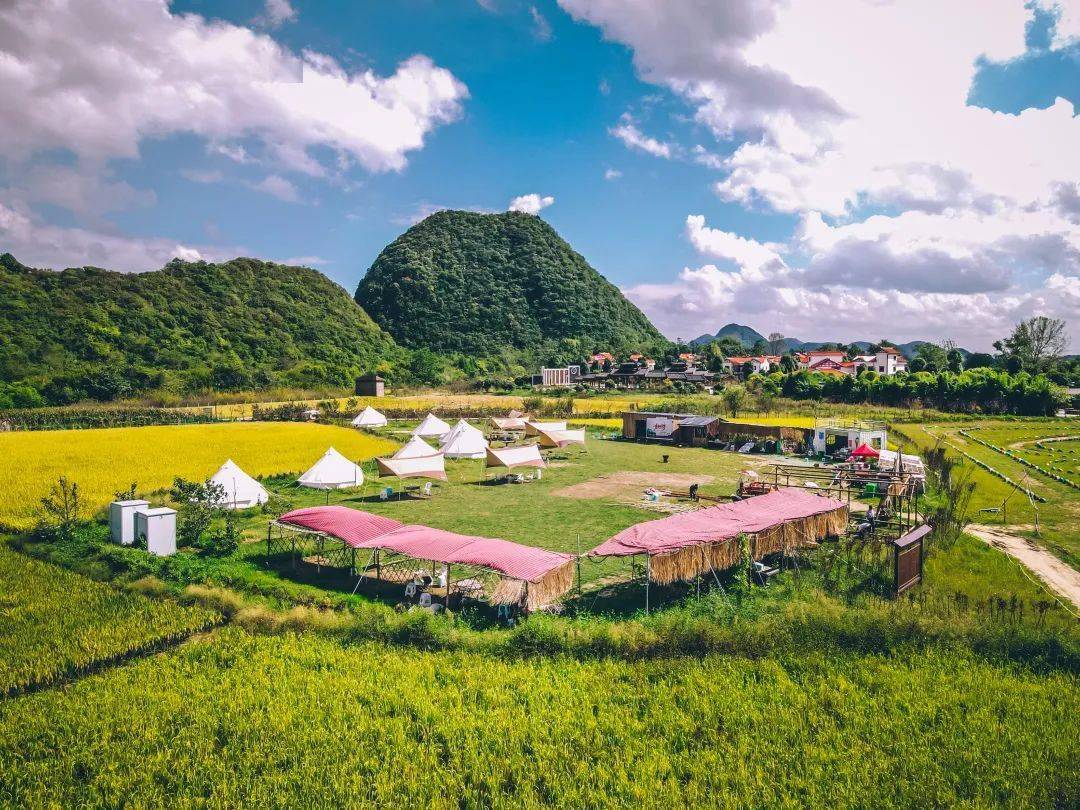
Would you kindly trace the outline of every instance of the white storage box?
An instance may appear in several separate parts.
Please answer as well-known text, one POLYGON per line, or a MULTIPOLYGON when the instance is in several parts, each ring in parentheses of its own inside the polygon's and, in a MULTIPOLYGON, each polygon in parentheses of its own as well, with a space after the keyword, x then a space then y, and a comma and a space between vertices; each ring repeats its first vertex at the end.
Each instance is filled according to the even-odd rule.
POLYGON ((135 537, 145 537, 147 552, 160 556, 168 556, 176 553, 176 510, 165 507, 159 507, 135 512, 135 537))
POLYGON ((149 502, 144 500, 112 501, 109 510, 109 518, 111 537, 112 541, 124 545, 131 545, 134 541, 136 536, 135 529, 135 513, 149 507, 149 502))

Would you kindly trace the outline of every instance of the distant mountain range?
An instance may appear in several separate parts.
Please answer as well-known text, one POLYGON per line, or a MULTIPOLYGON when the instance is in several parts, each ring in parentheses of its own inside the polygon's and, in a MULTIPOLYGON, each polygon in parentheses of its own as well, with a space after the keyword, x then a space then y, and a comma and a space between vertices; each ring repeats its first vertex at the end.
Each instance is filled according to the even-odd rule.
MULTIPOLYGON (((767 338, 751 327, 733 323, 729 323, 721 328, 715 335, 704 334, 689 342, 691 346, 700 347, 724 338, 731 338, 737 340, 749 349, 759 341, 767 342, 767 338)), ((829 342, 842 342, 846 345, 854 345, 864 350, 872 345, 873 341, 803 341, 796 338, 785 337, 782 342, 784 352, 791 350, 803 352, 817 349, 829 342)), ((915 340, 897 345, 898 350, 908 358, 914 357, 919 347, 928 341, 915 340)), ((966 356, 969 352, 962 350, 966 356)))

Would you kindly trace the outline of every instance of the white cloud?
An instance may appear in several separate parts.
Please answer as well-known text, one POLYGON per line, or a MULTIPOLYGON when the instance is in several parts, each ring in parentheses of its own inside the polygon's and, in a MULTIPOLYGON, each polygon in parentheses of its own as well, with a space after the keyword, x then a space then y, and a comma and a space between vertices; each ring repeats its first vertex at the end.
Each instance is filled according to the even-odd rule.
POLYGON ((286 259, 281 263, 290 266, 299 266, 312 267, 323 266, 331 263, 331 260, 312 255, 310 256, 299 256, 286 259))
POLYGON ((158 269, 172 259, 219 261, 246 253, 242 248, 224 248, 208 246, 194 246, 164 238, 145 238, 129 237, 101 230, 82 228, 66 228, 41 222, 24 208, 14 207, 0 201, 0 245, 26 265, 61 269, 68 266, 96 266, 123 272, 141 272, 158 269))
POLYGON ((507 210, 525 213, 534 215, 538 215, 541 210, 553 204, 556 199, 552 196, 544 196, 534 193, 530 193, 513 198, 510 202, 507 210))
POLYGON ((671 159, 675 150, 672 144, 660 141, 644 134, 632 122, 624 121, 609 130, 610 134, 622 141, 628 148, 637 149, 660 158, 671 159))
POLYGON ((223 173, 219 170, 213 169, 180 169, 180 175, 192 182, 203 184, 212 184, 221 182, 224 177, 223 173))
POLYGON ((289 181, 279 175, 269 175, 257 183, 251 184, 253 189, 270 195, 287 202, 299 203, 303 201, 296 187, 289 181))
POLYGON ((164 0, 16 0, 0 5, 0 107, 22 113, 7 117, 0 133, 0 155, 17 160, 47 149, 68 149, 81 157, 99 160, 136 157, 144 138, 187 132, 220 144, 248 137, 277 154, 305 155, 314 147, 323 147, 372 171, 400 170, 434 127, 457 119, 468 90, 450 73, 420 54, 403 61, 391 76, 377 76, 372 70, 349 73, 328 56, 308 51, 297 57, 268 36, 230 23, 171 13, 164 0))
POLYGON ((273 27, 277 27, 287 22, 292 22, 297 19, 298 13, 288 0, 265 0, 264 7, 264 18, 268 26, 273 27))
POLYGON ((541 42, 546 42, 551 40, 552 36, 552 29, 549 22, 535 6, 530 6, 529 11, 532 22, 532 31, 534 38, 541 42))
POLYGON ((613 181, 618 179, 622 177, 622 171, 612 168, 607 168, 604 173, 604 179, 608 181, 613 181))
MULTIPOLYGON (((884 316, 910 336, 951 336, 984 346, 1009 329, 1009 320, 1042 308, 1069 320, 1074 332, 1080 319, 1075 290, 1080 271, 1080 116, 1068 100, 1011 114, 968 105, 969 92, 980 63, 1008 61, 1025 53, 1025 28, 1034 11, 1017 0, 913 0, 905 3, 853 2, 849 0, 738 0, 720 5, 703 0, 672 0, 660 6, 641 0, 559 0, 574 17, 598 25, 606 37, 631 47, 637 72, 646 80, 669 89, 693 108, 695 119, 735 147, 724 159, 700 144, 687 157, 724 173, 714 190, 726 201, 798 215, 801 225, 772 258, 756 241, 688 222, 688 236, 705 254, 737 265, 736 273, 712 265, 684 271, 672 285, 646 285, 633 291, 659 320, 682 325, 688 312, 703 312, 702 332, 738 313, 776 310, 775 327, 851 339, 884 316)), ((1073 0, 1037 0, 1057 16, 1052 48, 1076 43, 1080 32, 1080 5, 1073 0)), ((670 144, 665 156, 680 156, 670 144)))
POLYGON ((5 197, 9 202, 16 199, 33 203, 46 203, 71 211, 86 221, 100 223, 105 214, 133 207, 147 207, 155 204, 156 196, 152 190, 137 189, 126 182, 115 180, 107 169, 97 166, 88 168, 79 166, 37 164, 15 173, 13 186, 5 191, 5 197))

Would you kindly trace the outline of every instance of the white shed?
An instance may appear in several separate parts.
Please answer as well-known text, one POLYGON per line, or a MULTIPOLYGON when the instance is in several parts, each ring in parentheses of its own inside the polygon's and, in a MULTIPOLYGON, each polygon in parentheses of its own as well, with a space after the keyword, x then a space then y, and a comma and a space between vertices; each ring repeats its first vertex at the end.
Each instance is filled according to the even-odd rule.
POLYGON ((135 512, 135 537, 144 537, 146 541, 147 551, 152 554, 159 556, 168 556, 176 553, 176 510, 166 507, 150 508, 135 512))
POLYGON ((124 545, 130 545, 134 543, 136 537, 135 528, 135 513, 149 507, 149 502, 144 500, 125 500, 111 502, 109 509, 110 534, 112 541, 124 545))

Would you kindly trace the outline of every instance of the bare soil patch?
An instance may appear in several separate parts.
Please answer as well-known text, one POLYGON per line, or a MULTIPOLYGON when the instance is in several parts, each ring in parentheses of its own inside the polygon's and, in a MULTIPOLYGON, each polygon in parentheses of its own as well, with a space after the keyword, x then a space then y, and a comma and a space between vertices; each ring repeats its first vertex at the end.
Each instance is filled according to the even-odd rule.
POLYGON ((1050 589, 1072 603, 1076 608, 1080 609, 1080 573, 1061 560, 1024 537, 1013 534, 1000 527, 972 524, 967 527, 966 531, 978 538, 1013 557, 1039 577, 1050 589))
POLYGON ((628 502, 635 502, 641 499, 643 491, 649 487, 685 491, 695 482, 702 485, 710 483, 714 480, 714 476, 703 474, 696 475, 690 474, 650 472, 642 471, 619 471, 599 476, 583 482, 554 490, 552 494, 562 497, 581 499, 612 499, 628 502))

